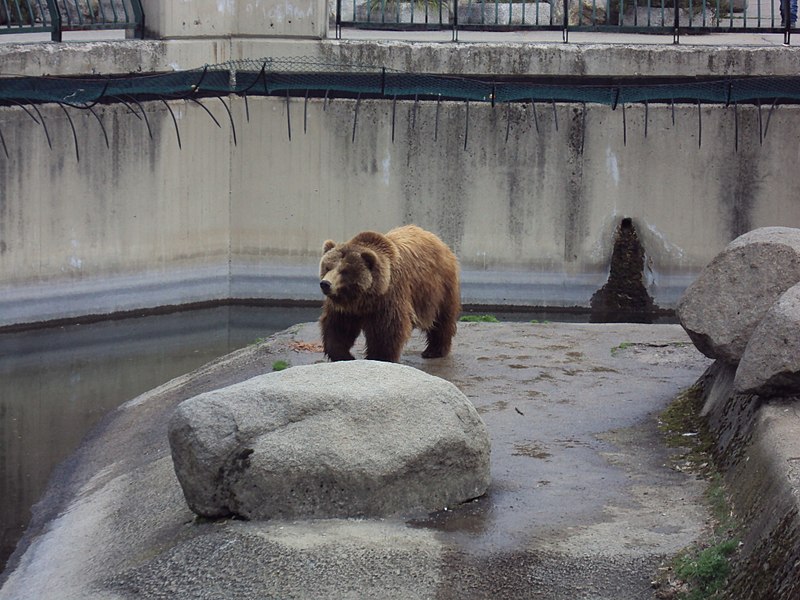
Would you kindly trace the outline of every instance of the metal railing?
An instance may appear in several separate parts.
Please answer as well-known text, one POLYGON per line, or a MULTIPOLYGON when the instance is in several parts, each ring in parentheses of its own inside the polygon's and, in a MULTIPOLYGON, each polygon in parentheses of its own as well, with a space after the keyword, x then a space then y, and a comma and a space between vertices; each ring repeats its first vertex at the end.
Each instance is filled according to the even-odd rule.
POLYGON ((787 44, 791 32, 795 32, 796 0, 410 0, 335 0, 336 37, 341 37, 341 27, 369 29, 418 30, 451 30, 455 41, 459 30, 507 31, 514 30, 562 30, 565 42, 570 31, 672 34, 676 44, 681 34, 723 32, 752 33, 784 33, 787 44), (782 19, 782 14, 788 14, 794 1, 794 9, 791 20, 782 19))
POLYGON ((0 0, 0 34, 16 34, 50 32, 52 41, 61 41, 63 32, 68 31, 95 30, 125 30, 135 37, 143 37, 144 15, 140 0, 0 0))

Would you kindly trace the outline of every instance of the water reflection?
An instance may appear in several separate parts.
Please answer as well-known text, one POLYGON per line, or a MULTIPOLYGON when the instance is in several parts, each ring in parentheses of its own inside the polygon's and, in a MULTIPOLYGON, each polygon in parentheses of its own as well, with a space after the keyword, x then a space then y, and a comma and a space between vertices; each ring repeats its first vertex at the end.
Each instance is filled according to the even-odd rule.
POLYGON ((53 468, 75 450, 86 433, 106 413, 124 402, 177 376, 192 370, 213 359, 299 322, 316 320, 320 312, 315 308, 276 308, 231 306, 164 315, 68 326, 0 335, 0 537, 0 565, 4 565, 29 520, 31 506, 41 496, 53 468))

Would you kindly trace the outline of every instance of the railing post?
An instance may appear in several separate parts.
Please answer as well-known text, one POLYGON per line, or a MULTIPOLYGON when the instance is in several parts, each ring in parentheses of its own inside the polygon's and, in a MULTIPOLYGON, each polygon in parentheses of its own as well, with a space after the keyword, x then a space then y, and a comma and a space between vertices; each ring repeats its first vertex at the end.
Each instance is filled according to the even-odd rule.
POLYGON ((569 4, 569 0, 563 0, 563 20, 562 27, 563 25, 562 36, 563 42, 566 43, 568 42, 568 33, 569 17, 568 12, 569 4))
POLYGON ((791 0, 781 0, 780 3, 781 8, 782 22, 781 24, 783 28, 784 40, 783 44, 787 46, 790 45, 791 16, 791 0))
POLYGON ((680 28, 679 11, 680 9, 678 0, 674 0, 673 4, 674 6, 674 15, 673 38, 673 44, 679 44, 679 39, 680 33, 679 26, 680 28))
POLYGON ((59 8, 55 0, 46 0, 50 16, 51 28, 51 40, 55 42, 62 42, 62 21, 59 8))
POLYGON ((134 36, 140 39, 144 39, 145 29, 145 17, 142 5, 141 4, 141 0, 132 0, 132 10, 137 24, 134 30, 134 36))
POLYGON ((336 0, 335 30, 335 39, 341 39, 341 18, 342 4, 342 0, 336 0))
POLYGON ((453 34, 452 41, 458 41, 458 4, 459 0, 453 0, 453 9, 452 28, 453 34))

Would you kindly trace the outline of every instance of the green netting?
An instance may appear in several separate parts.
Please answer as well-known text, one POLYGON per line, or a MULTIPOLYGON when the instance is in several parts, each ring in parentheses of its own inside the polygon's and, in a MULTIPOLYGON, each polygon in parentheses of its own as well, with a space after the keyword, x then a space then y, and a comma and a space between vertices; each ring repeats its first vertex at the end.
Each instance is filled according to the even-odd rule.
POLYGON ((675 80, 668 83, 648 83, 646 79, 622 83, 603 84, 587 79, 498 81, 488 77, 439 75, 408 73, 372 65, 347 65, 331 63, 312 58, 294 57, 236 61, 173 73, 100 78, 0 77, 0 104, 9 105, 53 102, 81 108, 89 107, 98 102, 133 101, 227 95, 299 95, 336 93, 341 95, 395 98, 427 98, 487 102, 519 102, 536 101, 593 103, 614 106, 637 102, 677 102, 729 103, 800 102, 800 77, 751 77, 704 81, 690 80, 675 80))

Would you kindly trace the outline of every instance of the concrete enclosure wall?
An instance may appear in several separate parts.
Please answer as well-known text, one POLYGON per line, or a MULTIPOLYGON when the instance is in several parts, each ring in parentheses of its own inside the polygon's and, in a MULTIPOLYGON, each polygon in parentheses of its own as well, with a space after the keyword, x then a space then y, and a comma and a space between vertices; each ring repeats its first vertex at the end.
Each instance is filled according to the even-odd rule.
POLYGON ((0 109, 0 124, 10 156, 0 160, 0 325, 225 298, 318 299, 317 263, 323 239, 343 240, 363 229, 385 230, 411 221, 438 233, 455 251, 463 264, 464 302, 542 306, 587 306, 592 293, 606 281, 615 230, 623 218, 631 218, 647 251, 646 283, 659 306, 671 307, 689 280, 731 239, 752 228, 769 225, 800 226, 800 210, 790 178, 800 159, 797 142, 800 108, 782 105, 772 113, 767 134, 761 141, 756 107, 703 106, 700 131, 696 106, 676 107, 674 126, 670 106, 649 105, 646 137, 643 106, 627 106, 623 125, 621 109, 591 105, 557 105, 557 122, 550 105, 537 104, 538 134, 529 104, 493 108, 488 104, 470 104, 468 125, 464 103, 442 103, 437 130, 435 103, 398 102, 392 142, 392 101, 361 101, 354 132, 355 100, 291 100, 275 98, 248 98, 249 123, 241 97, 229 98, 238 143, 219 100, 204 100, 220 127, 196 104, 173 100, 182 149, 170 114, 162 102, 145 103, 151 130, 122 104, 95 107, 108 132, 110 148, 91 113, 68 108, 76 129, 80 161, 76 157, 71 127, 60 106, 42 106, 54 149, 50 150, 44 132, 20 107, 0 109), (738 119, 738 152, 735 146, 734 118, 738 119))
MULTIPOLYGON (((8 156, 0 154, 0 326, 204 301, 251 298, 319 300, 317 263, 323 239, 343 240, 364 229, 386 230, 412 221, 439 234, 461 258, 464 303, 585 307, 607 278, 615 230, 623 219, 631 219, 647 252, 644 280, 657 305, 669 309, 697 272, 733 238, 752 228, 770 225, 800 226, 800 208, 792 178, 800 159, 800 107, 769 108, 679 105, 627 106, 625 111, 600 105, 536 105, 492 106, 442 102, 437 122, 435 102, 398 102, 395 114, 391 100, 364 100, 357 106, 354 100, 293 99, 229 97, 233 126, 218 99, 202 100, 221 126, 194 102, 170 101, 173 116, 163 102, 144 102, 148 123, 122 103, 95 106, 110 142, 91 113, 61 106, 40 105, 53 149, 41 127, 19 106, 0 108, 0 129, 8 156)), ((175 72, 240 59, 305 57, 331 65, 384 67, 412 73, 573 77, 796 75, 800 48, 516 43, 437 43, 327 39, 327 0, 143 0, 148 41, 0 44, 0 72, 22 76, 175 72)))

